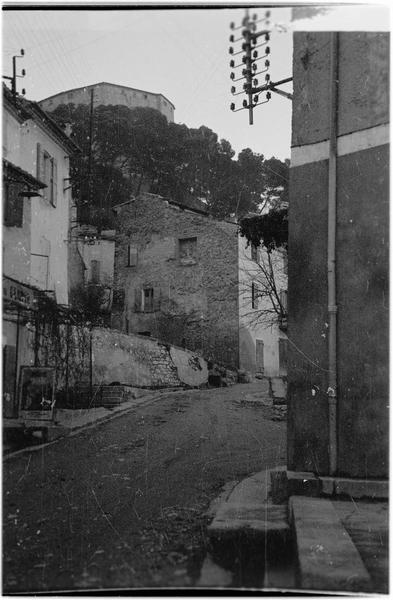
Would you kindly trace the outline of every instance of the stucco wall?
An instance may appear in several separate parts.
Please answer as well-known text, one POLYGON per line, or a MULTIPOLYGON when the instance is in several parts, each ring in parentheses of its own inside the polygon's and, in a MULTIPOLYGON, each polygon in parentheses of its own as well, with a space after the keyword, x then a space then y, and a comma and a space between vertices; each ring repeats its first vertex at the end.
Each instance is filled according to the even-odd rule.
MULTIPOLYGON (((389 47, 389 37, 388 33, 358 32, 338 33, 339 45, 339 94, 338 132, 339 136, 389 122, 389 65, 388 61, 389 47)), ((329 139, 329 123, 330 89, 329 71, 330 59, 330 32, 294 32, 293 74, 294 97, 292 123, 292 147, 317 142, 329 139)))
POLYGON ((95 106, 104 105, 125 105, 130 108, 139 107, 149 107, 158 110, 166 117, 169 122, 173 122, 174 118, 174 107, 162 94, 158 94, 145 91, 108 83, 100 83, 93 85, 62 92, 39 102, 40 106, 45 110, 49 112, 53 112, 58 105, 71 103, 76 104, 90 104, 91 98, 91 89, 94 89, 94 102, 95 106))
MULTIPOLYGON (((251 286, 254 281, 260 290, 264 289, 265 278, 261 269, 251 258, 251 246, 247 247, 246 239, 239 236, 239 340, 240 344, 239 355, 240 368, 249 371, 253 374, 260 372, 269 377, 273 377, 285 374, 282 365, 280 370, 279 351, 279 339, 286 339, 285 333, 280 330, 273 316, 269 317, 266 312, 272 309, 270 300, 266 296, 258 298, 258 308, 252 309, 252 293, 251 286), (263 371, 260 364, 256 364, 256 348, 257 340, 263 342, 263 371)), ((278 290, 287 290, 287 278, 284 272, 284 261, 281 253, 275 252, 272 256, 272 260, 275 266, 275 279, 278 290)), ((267 264, 267 252, 261 247, 258 252, 260 265, 267 264)))
MULTIPOLYGON (((70 190, 64 191, 68 184, 63 181, 69 177, 69 161, 65 149, 31 119, 20 124, 13 116, 4 111, 6 117, 4 121, 4 139, 3 143, 4 157, 35 177, 37 176, 37 142, 57 161, 58 174, 57 183, 57 206, 53 207, 47 200, 37 197, 25 202, 25 209, 26 227, 30 218, 30 231, 31 235, 30 248, 27 239, 27 228, 22 231, 17 228, 9 228, 4 241, 5 246, 11 244, 18 249, 11 260, 19 260, 18 265, 15 261, 15 270, 22 270, 21 259, 26 267, 25 257, 29 253, 30 270, 28 282, 42 289, 55 290, 57 301, 62 304, 68 304, 68 285, 67 268, 70 190), (41 255, 49 255, 48 277, 46 282, 47 260, 42 256, 32 256, 32 254, 41 255), (21 247, 26 242, 26 248, 21 247)), ((18 278, 16 274, 8 273, 8 265, 5 274, 18 278)))
POLYGON ((235 224, 220 221, 186 210, 180 210, 154 195, 144 194, 135 201, 121 207, 118 212, 118 232, 115 256, 115 287, 125 292, 125 306, 113 316, 113 324, 122 330, 136 333, 149 331, 152 336, 195 351, 218 362, 234 367, 238 366, 238 261, 237 228, 235 224), (147 313, 135 310, 135 294, 144 287, 153 288, 158 302, 155 312, 147 313), (183 264, 179 256, 178 248, 179 238, 190 238, 197 237, 195 263, 183 264), (138 250, 137 264, 131 267, 127 266, 128 244, 138 250))
MULTIPOLYGON (((338 119, 341 138, 357 129, 357 138, 349 137, 350 148, 337 158, 337 222, 336 249, 337 319, 338 475, 366 478, 388 477, 388 245, 388 148, 378 126, 388 120, 386 77, 388 62, 386 34, 339 33, 339 74, 339 94, 338 119), (373 126, 376 131, 375 137, 368 136, 373 126), (365 148, 357 151, 356 144, 365 148)), ((292 469, 327 474, 329 461, 328 446, 328 380, 327 249, 328 161, 318 159, 318 149, 311 146, 303 165, 291 162, 289 215, 289 320, 288 324, 289 352, 288 387, 288 466, 292 469)), ((329 95, 322 90, 328 79, 328 33, 295 34, 294 63, 294 83, 293 146, 322 140, 328 138, 329 95), (306 68, 301 59, 308 55, 306 68)))
POLYGON ((101 239, 94 242, 94 244, 87 244, 82 242, 78 242, 78 248, 84 262, 86 268, 85 273, 85 282, 87 283, 91 281, 92 274, 91 265, 91 260, 97 260, 100 264, 100 283, 107 285, 112 285, 114 276, 114 263, 115 241, 101 239))

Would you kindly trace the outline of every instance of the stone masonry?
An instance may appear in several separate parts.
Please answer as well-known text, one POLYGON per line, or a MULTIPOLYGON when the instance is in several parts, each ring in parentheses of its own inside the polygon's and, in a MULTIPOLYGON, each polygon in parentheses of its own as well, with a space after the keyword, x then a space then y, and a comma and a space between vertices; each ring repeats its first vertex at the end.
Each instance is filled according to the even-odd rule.
POLYGON ((237 227, 235 223, 217 220, 201 210, 194 210, 152 194, 142 194, 137 198, 115 208, 118 220, 115 256, 115 292, 112 316, 112 326, 124 332, 137 333, 154 337, 168 343, 194 351, 203 356, 230 367, 238 367, 238 252, 237 227))

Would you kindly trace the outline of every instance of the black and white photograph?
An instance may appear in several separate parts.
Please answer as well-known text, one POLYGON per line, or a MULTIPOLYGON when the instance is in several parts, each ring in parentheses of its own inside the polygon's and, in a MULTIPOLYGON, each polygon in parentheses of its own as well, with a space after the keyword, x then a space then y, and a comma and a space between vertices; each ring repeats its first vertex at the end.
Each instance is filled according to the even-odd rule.
POLYGON ((2 592, 4 596, 277 595, 389 595, 389 227, 390 8, 387 2, 161 2, 17 1, 2 2, 2 447, 2 592))

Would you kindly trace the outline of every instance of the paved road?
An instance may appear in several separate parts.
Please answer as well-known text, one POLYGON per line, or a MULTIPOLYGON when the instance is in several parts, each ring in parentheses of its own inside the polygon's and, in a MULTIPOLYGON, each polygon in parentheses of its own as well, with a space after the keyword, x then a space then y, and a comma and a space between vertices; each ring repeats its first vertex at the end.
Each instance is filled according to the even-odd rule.
POLYGON ((250 473, 285 463, 285 423, 272 421, 272 409, 262 405, 240 403, 241 397, 257 390, 257 384, 244 384, 230 388, 169 394, 158 401, 57 443, 6 461, 3 470, 3 549, 4 557, 3 578, 4 592, 111 588, 182 587, 195 585, 205 552, 205 510, 226 482, 243 478, 250 473))

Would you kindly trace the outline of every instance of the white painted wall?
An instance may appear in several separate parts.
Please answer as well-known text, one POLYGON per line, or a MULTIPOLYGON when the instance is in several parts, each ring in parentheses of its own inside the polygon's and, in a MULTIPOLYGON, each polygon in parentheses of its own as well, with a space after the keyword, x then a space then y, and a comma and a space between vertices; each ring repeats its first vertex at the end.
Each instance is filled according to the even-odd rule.
MULTIPOLYGON (((261 322, 256 315, 265 307, 270 308, 270 301, 266 298, 259 298, 257 310, 252 308, 252 296, 251 283, 261 281, 261 271, 257 263, 251 260, 251 246, 246 247, 247 242, 244 237, 239 236, 239 356, 240 368, 245 369, 253 374, 261 372, 260 365, 256 365, 256 354, 257 340, 263 341, 263 351, 264 375, 271 377, 285 374, 280 370, 279 359, 279 338, 286 338, 285 333, 280 330, 277 324, 268 325, 261 322)), ((277 251, 271 254, 275 269, 275 275, 279 289, 287 290, 287 278, 284 272, 284 261, 281 252, 277 251)), ((267 251, 259 247, 259 262, 267 261, 267 251)))
POLYGON ((78 249, 83 259, 86 268, 85 275, 85 283, 89 283, 91 280, 91 261, 96 260, 100 262, 100 283, 104 285, 111 286, 113 285, 114 272, 114 264, 115 242, 114 240, 109 240, 101 239, 96 241, 90 245, 78 240, 78 249))
MULTIPOLYGON (((67 242, 69 227, 70 190, 63 191, 70 183, 64 180, 69 177, 69 160, 66 150, 48 133, 37 123, 32 118, 20 124, 11 114, 3 110, 3 157, 35 177, 37 176, 37 142, 57 161, 57 206, 53 207, 48 200, 38 197, 24 202, 30 205, 31 215, 31 228, 30 255, 37 254, 48 255, 47 259, 43 257, 31 256, 30 265, 30 271, 27 282, 42 289, 55 290, 57 302, 61 304, 68 304, 68 281, 67 272, 68 246, 67 242)), ((10 228, 5 241, 6 246, 18 242, 18 228, 10 228)), ((18 278, 16 273, 9 272, 7 267, 4 272, 8 275, 18 278)))

